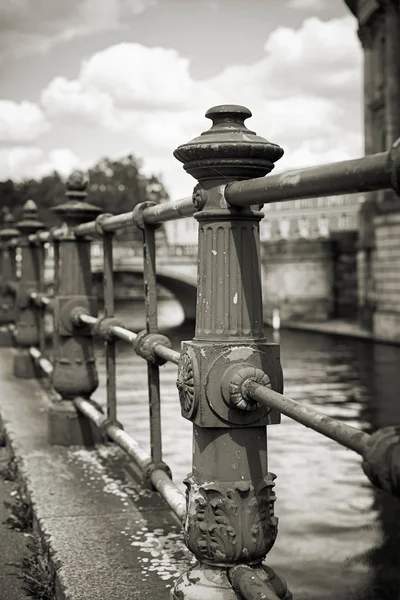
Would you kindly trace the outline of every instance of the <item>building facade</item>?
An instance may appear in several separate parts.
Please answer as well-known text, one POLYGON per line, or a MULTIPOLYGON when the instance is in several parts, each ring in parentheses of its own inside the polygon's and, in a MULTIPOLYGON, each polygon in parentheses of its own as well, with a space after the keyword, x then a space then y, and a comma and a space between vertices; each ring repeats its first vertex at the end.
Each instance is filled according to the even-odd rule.
POLYGON ((266 214, 260 225, 261 242, 274 241, 280 239, 297 239, 302 238, 306 239, 327 238, 334 237, 337 232, 358 230, 359 210, 365 200, 365 196, 360 194, 351 194, 326 197, 299 199, 278 203, 265 204, 262 210, 266 214))
MULTIPOLYGON (((365 153, 370 154, 388 150, 400 135, 400 0, 344 0, 357 19, 359 26, 359 37, 364 51, 364 113, 365 153)), ((399 221, 400 205, 400 198, 392 191, 368 193, 360 213, 358 269, 359 311, 362 324, 371 330, 376 338, 400 341, 400 296, 400 278, 398 264, 400 257, 399 221)))

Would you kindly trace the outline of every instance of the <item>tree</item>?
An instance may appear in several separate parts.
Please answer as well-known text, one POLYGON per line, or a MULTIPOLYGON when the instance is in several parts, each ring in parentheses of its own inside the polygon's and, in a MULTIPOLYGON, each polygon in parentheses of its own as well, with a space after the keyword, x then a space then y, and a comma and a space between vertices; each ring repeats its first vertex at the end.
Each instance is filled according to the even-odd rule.
MULTIPOLYGON (((139 202, 147 201, 164 202, 169 198, 168 194, 161 181, 154 175, 147 177, 141 173, 141 163, 131 154, 119 160, 103 158, 89 170, 88 201, 100 207, 105 212, 115 214, 131 211, 139 202)), ((17 220, 21 215, 23 204, 29 199, 33 199, 39 208, 39 216, 49 227, 60 223, 51 208, 63 201, 65 192, 65 183, 59 173, 55 172, 38 180, 31 179, 20 182, 9 180, 0 183, 0 207, 10 207, 17 220)), ((116 235, 117 239, 142 240, 142 234, 136 227, 132 226, 119 231, 116 235)), ((157 234, 159 238, 165 238, 164 228, 157 234)))

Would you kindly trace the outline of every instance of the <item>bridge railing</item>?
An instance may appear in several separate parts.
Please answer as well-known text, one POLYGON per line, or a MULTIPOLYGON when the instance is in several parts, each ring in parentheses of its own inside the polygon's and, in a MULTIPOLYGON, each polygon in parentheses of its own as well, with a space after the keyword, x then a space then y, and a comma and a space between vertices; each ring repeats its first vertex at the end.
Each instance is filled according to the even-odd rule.
MULTIPOLYGON (((83 173, 73 173, 67 184, 67 201, 54 209, 64 225, 46 232, 37 217, 35 205, 30 201, 25 205, 23 217, 14 228, 9 215, 0 234, 2 247, 0 301, 2 324, 0 344, 15 344, 14 372, 17 377, 32 377, 44 373, 51 376, 53 386, 59 397, 48 410, 49 442, 68 445, 109 438, 121 446, 142 470, 144 484, 153 487, 162 495, 183 524, 185 542, 199 562, 179 578, 171 595, 176 599, 209 598, 292 598, 283 579, 262 563, 274 543, 277 533, 277 519, 274 515, 274 474, 267 471, 267 425, 279 424, 281 412, 362 455, 368 462, 376 448, 371 436, 284 396, 278 345, 266 341, 263 324, 259 234, 260 204, 297 198, 391 188, 400 192, 400 141, 387 152, 362 158, 264 178, 284 152, 280 147, 249 131, 243 123, 252 113, 240 106, 220 106, 209 110, 206 116, 214 122, 210 130, 174 151, 175 156, 198 182, 191 197, 159 205, 148 202, 140 204, 131 212, 111 217, 86 201, 86 181, 83 173), (168 338, 158 332, 157 314, 155 229, 163 222, 193 215, 199 223, 198 274, 195 338, 182 344, 180 353, 172 349, 168 338), (136 335, 115 317, 113 269, 113 233, 133 222, 142 230, 146 328, 136 335), (186 480, 186 499, 173 482, 168 466, 163 462, 160 411, 161 402, 159 369, 166 360, 178 365, 177 382, 182 416, 193 422, 193 470, 186 480), (150 415, 150 454, 125 432, 117 420, 116 339, 128 341, 147 364, 150 415), (91 295, 90 241, 92 236, 102 237, 104 302, 104 316, 98 318, 96 298, 91 295), (93 342, 95 335, 105 339, 107 382, 107 414, 90 398, 98 384, 93 342), (54 244, 54 298, 44 295, 44 242, 54 244), (43 311, 51 310, 54 319, 53 362, 49 361, 45 353, 43 311), (21 276, 16 278, 15 247, 21 248, 21 276)), ((389 490, 394 483, 389 472, 374 475, 376 483, 389 490)))

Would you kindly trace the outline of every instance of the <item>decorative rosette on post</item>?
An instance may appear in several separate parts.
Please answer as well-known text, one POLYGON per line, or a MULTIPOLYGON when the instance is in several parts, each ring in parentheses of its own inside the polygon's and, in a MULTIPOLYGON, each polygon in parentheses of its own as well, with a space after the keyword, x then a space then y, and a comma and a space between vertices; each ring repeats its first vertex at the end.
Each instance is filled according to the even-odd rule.
POLYGON ((184 164, 184 169, 199 181, 221 179, 232 179, 239 180, 262 177, 273 169, 274 163, 282 157, 284 150, 278 145, 270 142, 247 128, 243 121, 252 116, 251 111, 245 107, 236 105, 221 105, 210 108, 205 116, 212 120, 213 124, 211 128, 189 142, 178 147, 174 152, 174 156, 184 164))

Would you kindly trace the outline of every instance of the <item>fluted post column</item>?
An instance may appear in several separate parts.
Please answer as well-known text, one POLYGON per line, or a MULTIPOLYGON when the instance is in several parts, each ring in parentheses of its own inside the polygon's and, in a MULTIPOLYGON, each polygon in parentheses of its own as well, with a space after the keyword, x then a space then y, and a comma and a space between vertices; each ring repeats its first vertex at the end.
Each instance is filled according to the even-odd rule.
POLYGON ((19 231, 13 227, 14 221, 13 217, 9 211, 5 209, 4 214, 3 226, 0 232, 1 255, 0 264, 1 281, 0 286, 0 347, 11 346, 13 342, 9 326, 15 322, 16 308, 16 294, 11 292, 9 288, 9 284, 16 284, 17 280, 16 271, 16 262, 15 258, 16 252, 15 244, 11 244, 11 240, 19 235, 19 231))
POLYGON ((34 201, 29 200, 24 204, 22 219, 16 224, 21 236, 18 244, 21 251, 21 263, 20 280, 18 285, 16 307, 17 305, 16 326, 14 332, 14 339, 17 349, 14 359, 14 376, 22 378, 34 378, 39 374, 29 353, 29 347, 39 345, 40 336, 39 331, 38 312, 30 297, 30 293, 39 291, 41 283, 41 271, 42 267, 41 260, 42 254, 40 246, 29 241, 29 235, 33 234, 40 230, 45 229, 45 225, 38 218, 38 210, 34 201))
POLYGON ((49 412, 49 423, 48 434, 50 443, 60 445, 91 444, 100 440, 99 434, 83 416, 77 412, 72 401, 75 397, 81 396, 88 399, 98 386, 98 377, 94 354, 93 339, 90 327, 79 325, 76 321, 76 314, 80 311, 96 316, 97 312, 97 302, 91 291, 92 281, 90 258, 90 238, 74 236, 73 227, 91 220, 101 212, 99 208, 86 202, 88 180, 84 173, 76 171, 69 178, 66 187, 67 201, 53 209, 62 222, 62 235, 58 236, 55 257, 55 272, 54 327, 53 341, 54 347, 54 368, 52 376, 52 384, 61 399, 52 403, 49 412))
POLYGON ((211 129, 192 141, 179 147, 173 155, 184 164, 184 169, 199 181, 192 198, 198 211, 194 216, 199 222, 198 279, 195 338, 190 342, 183 342, 177 382, 183 416, 193 422, 193 470, 185 482, 187 486, 187 513, 185 523, 185 541, 200 563, 179 578, 172 593, 174 599, 190 599, 229 600, 237 597, 229 582, 228 571, 233 565, 245 563, 253 566, 265 581, 270 579, 260 564, 273 545, 277 532, 277 520, 274 514, 274 475, 268 472, 266 425, 279 422, 279 415, 265 407, 250 404, 241 394, 241 382, 250 377, 281 392, 283 384, 278 345, 268 343, 265 337, 263 323, 259 232, 259 221, 264 215, 255 207, 241 209, 228 206, 224 196, 225 186, 231 181, 263 176, 272 170, 275 161, 282 156, 284 150, 247 130, 244 120, 252 115, 248 109, 238 106, 217 106, 205 113, 213 122, 211 129))

